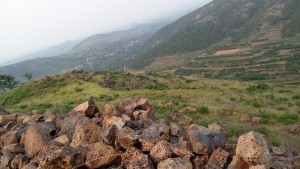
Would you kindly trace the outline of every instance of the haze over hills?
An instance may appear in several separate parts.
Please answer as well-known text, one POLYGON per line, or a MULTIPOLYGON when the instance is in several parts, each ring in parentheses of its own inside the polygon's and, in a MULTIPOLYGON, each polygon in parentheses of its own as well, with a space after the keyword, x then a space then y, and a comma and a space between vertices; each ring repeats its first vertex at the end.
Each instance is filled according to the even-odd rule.
POLYGON ((279 79, 288 77, 292 79, 299 78, 300 28, 300 2, 296 0, 215 0, 205 6, 194 11, 163 27, 167 23, 144 24, 129 30, 103 34, 94 35, 80 42, 67 52, 52 58, 39 58, 0 68, 0 73, 9 73, 20 78, 24 72, 33 72, 36 77, 54 73, 59 73, 75 69, 80 69, 98 71, 102 70, 127 71, 134 71, 138 70, 167 72, 182 75, 195 75, 214 78, 248 80, 279 79))
POLYGON ((72 42, 68 42, 28 56, 29 60, 22 61, 11 65, 0 67, 0 74, 9 74, 14 76, 18 79, 23 79, 22 76, 25 72, 32 72, 35 78, 36 77, 44 76, 50 74, 62 73, 76 69, 93 70, 101 71, 102 70, 123 70, 123 64, 127 58, 132 56, 143 45, 146 40, 160 28, 168 22, 159 22, 155 23, 151 23, 139 24, 132 28, 127 30, 114 32, 106 34, 101 34, 93 35, 81 41, 72 42))

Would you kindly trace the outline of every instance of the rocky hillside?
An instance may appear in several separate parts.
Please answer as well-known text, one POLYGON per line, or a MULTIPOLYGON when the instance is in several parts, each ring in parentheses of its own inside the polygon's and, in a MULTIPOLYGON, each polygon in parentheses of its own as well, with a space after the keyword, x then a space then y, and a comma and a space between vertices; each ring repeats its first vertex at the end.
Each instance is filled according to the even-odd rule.
POLYGON ((183 114, 170 112, 172 123, 164 120, 153 121, 155 112, 147 99, 139 96, 122 101, 121 106, 106 104, 102 112, 91 99, 75 107, 73 111, 63 115, 54 116, 50 112, 42 113, 38 111, 22 115, 7 112, 1 109, 0 120, 0 169, 33 169, 38 168, 45 169, 86 168, 135 169, 191 169, 195 168, 220 169, 226 168, 233 169, 263 169, 272 168, 276 169, 287 168, 299 168, 300 159, 299 152, 292 152, 287 146, 275 147, 269 147, 263 135, 253 131, 241 135, 236 144, 230 144, 226 142, 226 135, 218 124, 210 124, 208 128, 194 124, 191 118, 183 114))

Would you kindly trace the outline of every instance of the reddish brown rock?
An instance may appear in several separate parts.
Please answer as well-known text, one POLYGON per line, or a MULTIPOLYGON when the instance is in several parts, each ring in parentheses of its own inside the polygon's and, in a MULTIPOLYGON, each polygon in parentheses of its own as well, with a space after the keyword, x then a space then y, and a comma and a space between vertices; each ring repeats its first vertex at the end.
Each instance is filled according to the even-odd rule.
POLYGON ((286 130, 291 133, 295 134, 299 134, 300 132, 300 125, 294 124, 296 125, 290 125, 285 127, 286 130))
POLYGON ((117 157, 116 152, 113 147, 109 146, 102 142, 96 142, 98 143, 91 144, 86 147, 87 151, 86 155, 85 166, 92 169, 94 168, 98 168, 110 165, 118 156, 117 157))
POLYGON ((225 168, 229 154, 229 153, 222 149, 223 148, 218 148, 216 149, 215 149, 211 155, 209 160, 207 164, 206 163, 206 168, 222 169, 225 168))
POLYGON ((82 165, 85 161, 86 149, 82 147, 60 147, 56 145, 52 144, 49 145, 44 147, 41 151, 38 156, 38 159, 40 163, 40 166, 47 166, 47 169, 60 169, 75 168, 82 167, 82 165))
POLYGON ((22 145, 18 143, 14 144, 11 144, 4 147, 3 150, 11 153, 16 154, 23 153, 25 151, 23 145, 22 145))
POLYGON ((251 124, 254 126, 258 126, 260 123, 261 118, 259 117, 253 117, 251 121, 251 124))
POLYGON ((128 127, 123 127, 125 128, 122 128, 118 134, 117 139, 118 142, 122 147, 126 149, 136 144, 138 140, 138 136, 135 131, 128 127))
POLYGON ((172 120, 177 122, 180 126, 187 127, 193 123, 193 119, 185 115, 180 113, 176 113, 168 112, 172 119, 172 120))
POLYGON ((193 147, 192 144, 189 139, 184 137, 180 137, 179 141, 179 145, 182 147, 183 147, 188 150, 193 151, 193 147))
POLYGON ((0 136, 0 148, 4 147, 8 145, 18 143, 20 139, 17 134, 17 131, 10 131, 0 136))
POLYGON ((254 166, 250 166, 249 169, 268 169, 266 166, 262 165, 258 165, 254 166))
POLYGON ((248 115, 247 114, 243 114, 240 118, 240 122, 244 123, 250 121, 250 119, 248 115))
POLYGON ((60 118, 56 118, 56 126, 57 126, 62 129, 59 131, 59 135, 67 135, 68 139, 71 141, 73 137, 76 124, 77 124, 78 120, 83 118, 84 116, 81 114, 77 112, 70 112, 67 117, 63 120, 60 118))
POLYGON ((194 169, 204 169, 205 167, 205 166, 209 160, 209 156, 195 156, 192 160, 192 162, 194 169))
POLYGON ((55 128, 53 124, 43 123, 39 123, 38 125, 29 128, 24 135, 24 146, 27 157, 31 158, 39 153, 43 148, 46 145, 52 140, 52 135, 55 134, 55 128))
POLYGON ((192 163, 191 162, 190 157, 186 156, 188 157, 171 158, 170 158, 159 163, 157 169, 193 169, 192 163))
POLYGON ((22 154, 19 154, 15 156, 11 162, 11 168, 14 169, 21 169, 29 162, 26 158, 26 156, 22 154))
POLYGON ((2 156, 0 156, 0 168, 3 169, 10 169, 11 163, 12 159, 13 161, 14 155, 12 153, 5 151, 4 151, 2 156))
POLYGON ((109 126, 116 125, 118 129, 119 130, 123 128, 126 122, 127 121, 124 121, 121 117, 111 116, 113 117, 104 116, 103 121, 103 127, 104 127, 108 128, 109 126))
POLYGON ((173 136, 179 136, 180 131, 180 127, 176 124, 177 123, 171 122, 169 126, 170 126, 170 134, 173 136))
POLYGON ((166 122, 162 121, 161 122, 154 124, 143 130, 142 134, 140 135, 139 140, 141 142, 143 151, 149 151, 154 147, 157 142, 164 140, 169 140, 169 127, 166 122))
POLYGON ((214 132, 220 132, 221 130, 221 126, 215 123, 210 124, 208 125, 208 129, 214 132))
POLYGON ((218 147, 224 147, 226 142, 226 137, 225 133, 218 132, 220 133, 215 132, 213 133, 208 129, 204 127, 193 124, 188 128, 188 137, 192 144, 193 148, 193 152, 194 152, 197 154, 207 154, 211 152, 212 152, 212 150, 218 147))
POLYGON ((83 118, 79 120, 78 119, 77 125, 76 123, 74 134, 70 146, 74 147, 83 146, 88 144, 95 143, 99 141, 101 141, 100 129, 99 126, 94 123, 88 118, 83 118))
POLYGON ((66 146, 68 146, 70 144, 70 140, 68 139, 67 135, 64 135, 60 136, 54 139, 54 141, 58 142, 63 145, 66 146))
POLYGON ((103 114, 103 116, 109 116, 107 117, 117 116, 117 117, 121 116, 121 114, 114 105, 110 104, 105 104, 103 114))
POLYGON ((139 150, 134 147, 131 147, 127 149, 126 152, 121 155, 121 163, 122 167, 126 168, 127 169, 154 169, 154 166, 152 162, 148 156, 149 155, 147 155, 143 153, 139 150))
POLYGON ((157 143, 156 144, 151 150, 150 152, 150 156, 155 163, 157 164, 164 160, 169 159, 167 158, 171 158, 172 154, 171 148, 171 144, 168 142, 164 140, 162 141, 161 141, 157 143))
POLYGON ((112 145, 115 141, 118 131, 118 129, 116 125, 112 125, 107 128, 105 128, 101 129, 101 136, 102 138, 107 144, 112 145))
POLYGON ((98 108, 92 99, 90 98, 89 100, 81 104, 74 108, 74 111, 79 112, 84 115, 90 118, 94 117, 97 112, 98 114, 99 110, 98 108))
POLYGON ((195 155, 188 149, 184 147, 179 144, 176 144, 171 146, 171 151, 176 155, 180 157, 188 156, 192 156, 191 157, 195 155))
POLYGON ((268 149, 267 144, 265 140, 262 135, 256 132, 250 131, 252 132, 250 132, 239 137, 237 146, 236 151, 236 155, 239 157, 249 165, 255 165, 262 164, 269 168, 271 163, 271 156, 268 149))
POLYGON ((245 163, 242 159, 243 158, 241 158, 237 156, 233 156, 233 158, 231 162, 227 168, 228 169, 244 169, 249 168, 249 165, 245 163))

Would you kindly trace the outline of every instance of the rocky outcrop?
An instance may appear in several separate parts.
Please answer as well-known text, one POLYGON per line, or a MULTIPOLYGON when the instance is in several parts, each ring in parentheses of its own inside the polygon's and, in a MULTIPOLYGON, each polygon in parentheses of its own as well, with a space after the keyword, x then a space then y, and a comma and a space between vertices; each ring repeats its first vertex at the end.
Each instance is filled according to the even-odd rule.
POLYGON ((295 157, 289 146, 272 147, 270 152, 264 137, 260 134, 252 131, 239 137, 237 144, 226 144, 226 134, 221 132, 222 128, 216 123, 210 124, 208 128, 194 124, 192 118, 179 113, 169 113, 174 121, 168 122, 164 120, 153 121, 153 110, 148 100, 143 97, 134 97, 123 102, 121 108, 110 104, 106 104, 102 115, 94 102, 90 100, 78 106, 71 113, 55 116, 48 112, 43 114, 38 111, 22 115, 12 115, 5 113, 0 114, 1 125, 0 130, 0 169, 30 169, 45 168, 50 169, 83 168, 93 169, 98 168, 119 169, 123 168, 130 169, 224 169, 264 169, 299 168, 299 156, 295 157))

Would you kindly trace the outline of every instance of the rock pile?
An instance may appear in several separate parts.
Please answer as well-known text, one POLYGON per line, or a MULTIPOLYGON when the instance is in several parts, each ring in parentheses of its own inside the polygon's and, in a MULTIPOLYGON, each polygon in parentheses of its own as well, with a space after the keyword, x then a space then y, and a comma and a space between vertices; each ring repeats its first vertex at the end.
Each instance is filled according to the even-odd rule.
POLYGON ((170 113, 174 122, 167 122, 163 120, 153 121, 154 112, 151 105, 145 97, 135 97, 122 102, 122 108, 109 104, 105 105, 103 112, 96 106, 92 99, 78 106, 71 112, 65 115, 54 116, 48 112, 42 114, 36 111, 29 115, 10 114, 1 109, 0 114, 0 169, 34 169, 39 168, 43 169, 100 168, 119 169, 123 168, 130 169, 222 169, 242 169, 295 168, 299 167, 299 157, 295 157, 287 146, 272 149, 271 154, 266 142, 262 135, 252 131, 239 137, 237 145, 226 144, 226 134, 220 131, 220 126, 213 124, 208 128, 191 123, 192 119, 180 113, 170 113))

